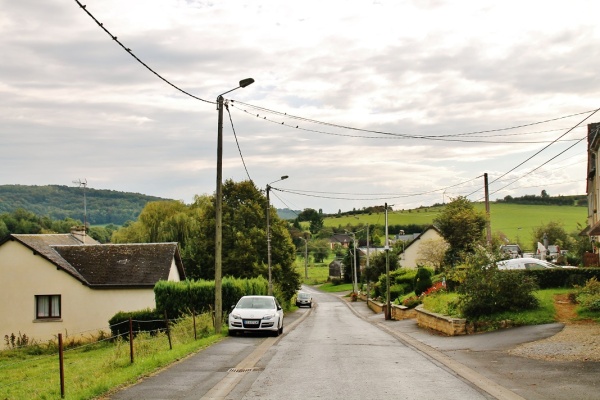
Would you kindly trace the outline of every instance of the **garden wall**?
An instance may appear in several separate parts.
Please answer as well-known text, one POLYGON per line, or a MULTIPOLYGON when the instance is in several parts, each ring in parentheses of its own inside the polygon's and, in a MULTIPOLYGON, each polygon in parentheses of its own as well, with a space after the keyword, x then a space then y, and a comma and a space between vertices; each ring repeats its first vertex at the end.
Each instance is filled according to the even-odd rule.
POLYGON ((464 335, 467 333, 466 328, 466 319, 450 317, 428 311, 424 309, 422 305, 416 306, 417 322, 418 326, 423 328, 432 329, 447 335, 450 336, 464 335))

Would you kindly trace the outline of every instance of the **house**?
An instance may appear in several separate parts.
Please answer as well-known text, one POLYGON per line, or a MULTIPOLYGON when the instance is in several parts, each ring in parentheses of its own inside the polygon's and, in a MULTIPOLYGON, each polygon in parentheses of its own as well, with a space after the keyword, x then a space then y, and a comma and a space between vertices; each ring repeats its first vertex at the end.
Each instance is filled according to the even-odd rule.
POLYGON ((84 244, 82 238, 72 234, 11 234, 0 241, 0 336, 22 333, 34 340, 41 341, 53 339, 59 332, 71 336, 83 336, 109 330, 108 321, 115 313, 155 307, 153 286, 160 280, 180 281, 186 278, 177 243, 127 244, 100 244, 87 237, 84 244))
POLYGON ((350 235, 344 234, 335 234, 331 236, 329 240, 330 244, 330 249, 332 250, 334 249, 336 245, 340 245, 344 248, 348 248, 353 239, 350 235))
MULTIPOLYGON (((587 228, 580 234, 589 236, 592 243, 598 243, 600 239, 600 220, 598 213, 600 202, 600 159, 599 155, 600 147, 600 123, 588 124, 588 135, 587 133, 588 145, 587 182, 586 188, 588 203, 588 209, 587 228)), ((597 246, 594 246, 594 254, 585 255, 584 264, 588 266, 592 265, 597 266, 599 263, 599 255, 600 251, 597 246)))
POLYGON ((399 263, 402 268, 411 268, 415 269, 418 268, 418 264, 421 264, 424 253, 424 246, 432 246, 435 242, 440 241, 444 244, 446 243, 439 230, 435 226, 431 225, 406 246, 400 256, 399 263))

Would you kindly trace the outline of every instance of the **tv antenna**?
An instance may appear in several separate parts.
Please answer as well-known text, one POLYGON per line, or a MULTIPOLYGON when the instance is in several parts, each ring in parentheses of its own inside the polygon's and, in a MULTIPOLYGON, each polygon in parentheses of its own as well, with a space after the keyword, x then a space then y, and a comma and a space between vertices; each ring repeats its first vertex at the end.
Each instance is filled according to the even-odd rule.
POLYGON ((87 213, 86 196, 87 180, 85 177, 83 180, 79 179, 77 181, 73 181, 74 184, 78 184, 79 187, 83 187, 84 201, 84 223, 83 238, 83 242, 85 245, 85 240, 87 229, 87 213))

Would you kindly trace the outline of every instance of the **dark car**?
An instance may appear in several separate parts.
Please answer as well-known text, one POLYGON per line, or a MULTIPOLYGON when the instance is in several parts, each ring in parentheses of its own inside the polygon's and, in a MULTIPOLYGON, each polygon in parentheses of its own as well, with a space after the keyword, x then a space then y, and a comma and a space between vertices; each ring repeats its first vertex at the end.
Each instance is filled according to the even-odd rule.
POLYGON ((296 301, 296 305, 299 307, 303 306, 307 306, 312 309, 312 296, 309 294, 304 292, 300 292, 297 294, 296 301))

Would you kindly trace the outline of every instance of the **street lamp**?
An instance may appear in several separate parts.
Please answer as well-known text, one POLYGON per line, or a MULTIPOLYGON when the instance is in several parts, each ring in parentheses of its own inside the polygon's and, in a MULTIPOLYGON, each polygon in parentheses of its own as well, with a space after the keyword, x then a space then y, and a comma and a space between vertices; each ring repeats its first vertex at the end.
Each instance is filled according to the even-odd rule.
POLYGON ((267 183, 266 190, 267 205, 266 214, 267 233, 268 267, 268 294, 271 295, 273 294, 272 281, 271 254, 271 246, 270 223, 270 200, 269 195, 271 187, 270 185, 277 182, 287 179, 288 177, 286 174, 279 179, 268 184, 267 183))
POLYGON ((223 95, 239 88, 243 88, 253 83, 254 79, 248 78, 240 81, 239 86, 221 94, 217 98, 218 122, 217 153, 217 172, 216 183, 215 206, 215 223, 216 227, 215 234, 215 318, 214 322, 215 326, 215 333, 219 334, 221 332, 222 320, 222 164, 223 142, 223 106, 224 100, 223 95))

